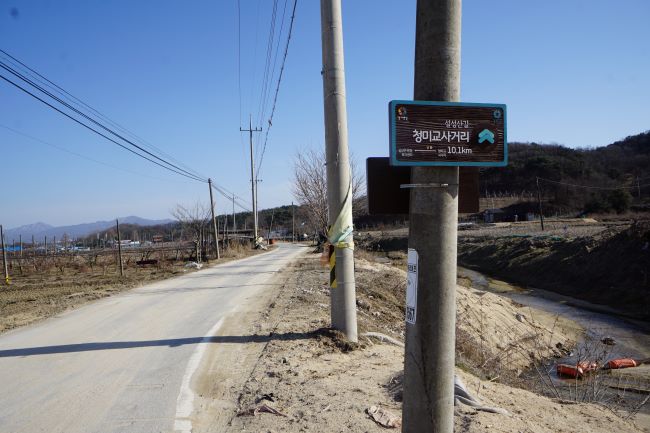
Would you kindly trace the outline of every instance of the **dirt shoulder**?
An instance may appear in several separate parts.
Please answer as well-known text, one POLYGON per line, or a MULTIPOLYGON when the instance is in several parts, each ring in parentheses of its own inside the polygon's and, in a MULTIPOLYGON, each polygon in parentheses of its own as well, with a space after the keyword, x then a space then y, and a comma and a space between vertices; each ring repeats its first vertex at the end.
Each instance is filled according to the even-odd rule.
MULTIPOLYGON (((312 254, 286 271, 274 290, 266 293, 226 322, 219 334, 238 336, 233 342, 216 346, 210 350, 207 373, 198 380, 200 402, 194 425, 197 431, 314 432, 382 432, 387 430, 369 418, 367 411, 371 406, 379 407, 399 417, 401 413, 401 374, 403 366, 403 348, 374 338, 362 337, 358 345, 344 344, 338 336, 324 329, 329 324, 329 307, 328 270, 321 265, 319 256, 312 254)), ((641 432, 638 428, 598 405, 564 403, 500 383, 496 377, 489 379, 475 371, 477 360, 497 357, 510 361, 500 363, 504 375, 526 364, 523 358, 516 360, 516 354, 530 350, 550 350, 558 342, 569 342, 578 330, 569 323, 558 325, 556 319, 530 309, 522 312, 521 307, 497 295, 459 286, 459 316, 485 317, 484 325, 474 327, 478 320, 469 320, 464 331, 468 340, 459 347, 474 348, 476 353, 463 355, 466 362, 457 372, 472 393, 487 405, 500 407, 510 412, 508 416, 477 411, 466 406, 456 408, 456 432, 498 432, 641 432), (527 335, 550 337, 548 345, 531 340, 527 335), (527 317, 518 319, 517 312, 527 317)), ((358 258, 356 266, 359 332, 376 331, 400 340, 404 333, 403 301, 405 277, 403 270, 358 258)))
MULTIPOLYGON (((54 316, 67 310, 77 308, 87 303, 150 283, 196 271, 194 267, 186 267, 187 262, 180 260, 173 260, 168 256, 154 266, 136 266, 135 259, 125 255, 125 277, 119 277, 114 255, 95 256, 89 255, 60 254, 55 256, 45 257, 26 257, 22 259, 12 259, 11 282, 10 286, 0 285, 0 333, 54 316)), ((221 260, 204 264, 210 266, 260 253, 256 250, 234 248, 230 251, 225 251, 221 260)))

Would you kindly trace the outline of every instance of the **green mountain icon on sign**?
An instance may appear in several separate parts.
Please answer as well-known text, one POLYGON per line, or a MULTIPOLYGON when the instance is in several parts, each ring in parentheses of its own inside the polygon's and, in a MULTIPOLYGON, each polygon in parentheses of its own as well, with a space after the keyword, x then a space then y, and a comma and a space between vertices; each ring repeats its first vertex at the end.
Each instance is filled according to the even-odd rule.
POLYGON ((484 143, 482 142, 488 141, 492 144, 494 144, 494 141, 495 137, 493 132, 488 129, 484 129, 478 134, 479 140, 478 139, 479 144, 484 143))

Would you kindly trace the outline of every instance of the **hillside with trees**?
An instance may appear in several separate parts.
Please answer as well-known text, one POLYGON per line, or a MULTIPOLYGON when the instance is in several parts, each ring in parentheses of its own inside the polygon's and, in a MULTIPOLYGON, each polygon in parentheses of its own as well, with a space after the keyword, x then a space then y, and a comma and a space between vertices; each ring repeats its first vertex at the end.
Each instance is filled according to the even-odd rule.
POLYGON ((623 212, 631 208, 635 210, 650 210, 650 131, 632 136, 603 147, 588 149, 576 149, 554 144, 522 143, 509 143, 509 166, 482 169, 480 176, 481 195, 497 194, 502 195, 536 194, 538 177, 543 200, 558 211, 615 212, 623 212))

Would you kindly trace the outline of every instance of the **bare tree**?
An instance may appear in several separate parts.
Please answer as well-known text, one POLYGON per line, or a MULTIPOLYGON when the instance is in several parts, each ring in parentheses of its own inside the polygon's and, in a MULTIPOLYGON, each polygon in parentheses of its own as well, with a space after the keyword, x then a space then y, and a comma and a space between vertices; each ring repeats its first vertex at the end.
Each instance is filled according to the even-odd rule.
POLYGON ((188 207, 178 204, 171 212, 172 216, 180 223, 185 233, 188 233, 195 246, 196 256, 197 261, 201 262, 201 247, 204 240, 209 229, 210 215, 210 207, 196 201, 196 203, 188 207))
MULTIPOLYGON (((313 149, 304 151, 297 153, 294 162, 294 176, 292 190, 294 196, 300 204, 306 207, 310 225, 318 234, 327 235, 328 216, 327 181, 325 163, 326 159, 324 150, 317 151, 313 149)), ((363 176, 359 174, 353 159, 351 158, 352 193, 353 205, 353 214, 357 215, 364 207, 364 201, 362 196, 364 188, 364 181, 363 176)))

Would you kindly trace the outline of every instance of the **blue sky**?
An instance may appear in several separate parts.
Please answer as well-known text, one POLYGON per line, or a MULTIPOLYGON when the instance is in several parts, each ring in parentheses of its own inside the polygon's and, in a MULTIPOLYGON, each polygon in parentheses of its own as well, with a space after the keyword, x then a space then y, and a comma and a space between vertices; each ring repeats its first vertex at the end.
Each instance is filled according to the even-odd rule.
MULTIPOLYGON (((101 112, 186 165, 250 202, 247 136, 240 133, 239 126, 247 126, 249 111, 257 118, 273 0, 241 0, 241 106, 239 94, 237 1, 135 1, 0 0, 0 48, 10 53, 101 112)), ((607 1, 603 0, 493 1, 466 0, 463 5, 462 62, 462 101, 507 103, 509 140, 559 143, 572 147, 596 147, 650 129, 650 25, 650 3, 646 0, 607 1)), ((3 181, 0 223, 9 228, 38 221, 61 225, 132 215, 165 219, 176 204, 208 200, 207 185, 169 173, 93 134, 7 84, 0 81, 0 144, 3 181), (16 131, 51 143, 59 148, 19 135, 16 131)), ((350 148, 362 168, 367 157, 388 155, 387 103, 392 99, 412 99, 415 1, 343 1, 350 148)), ((288 58, 260 177, 260 208, 291 203, 292 160, 300 150, 324 146, 319 1, 299 0, 288 58)), ((219 212, 231 208, 221 196, 216 197, 219 212)), ((277 36, 285 2, 278 0, 277 36)), ((289 15, 287 10, 280 47, 284 45, 289 15)), ((280 52, 272 87, 276 84, 280 52)))

